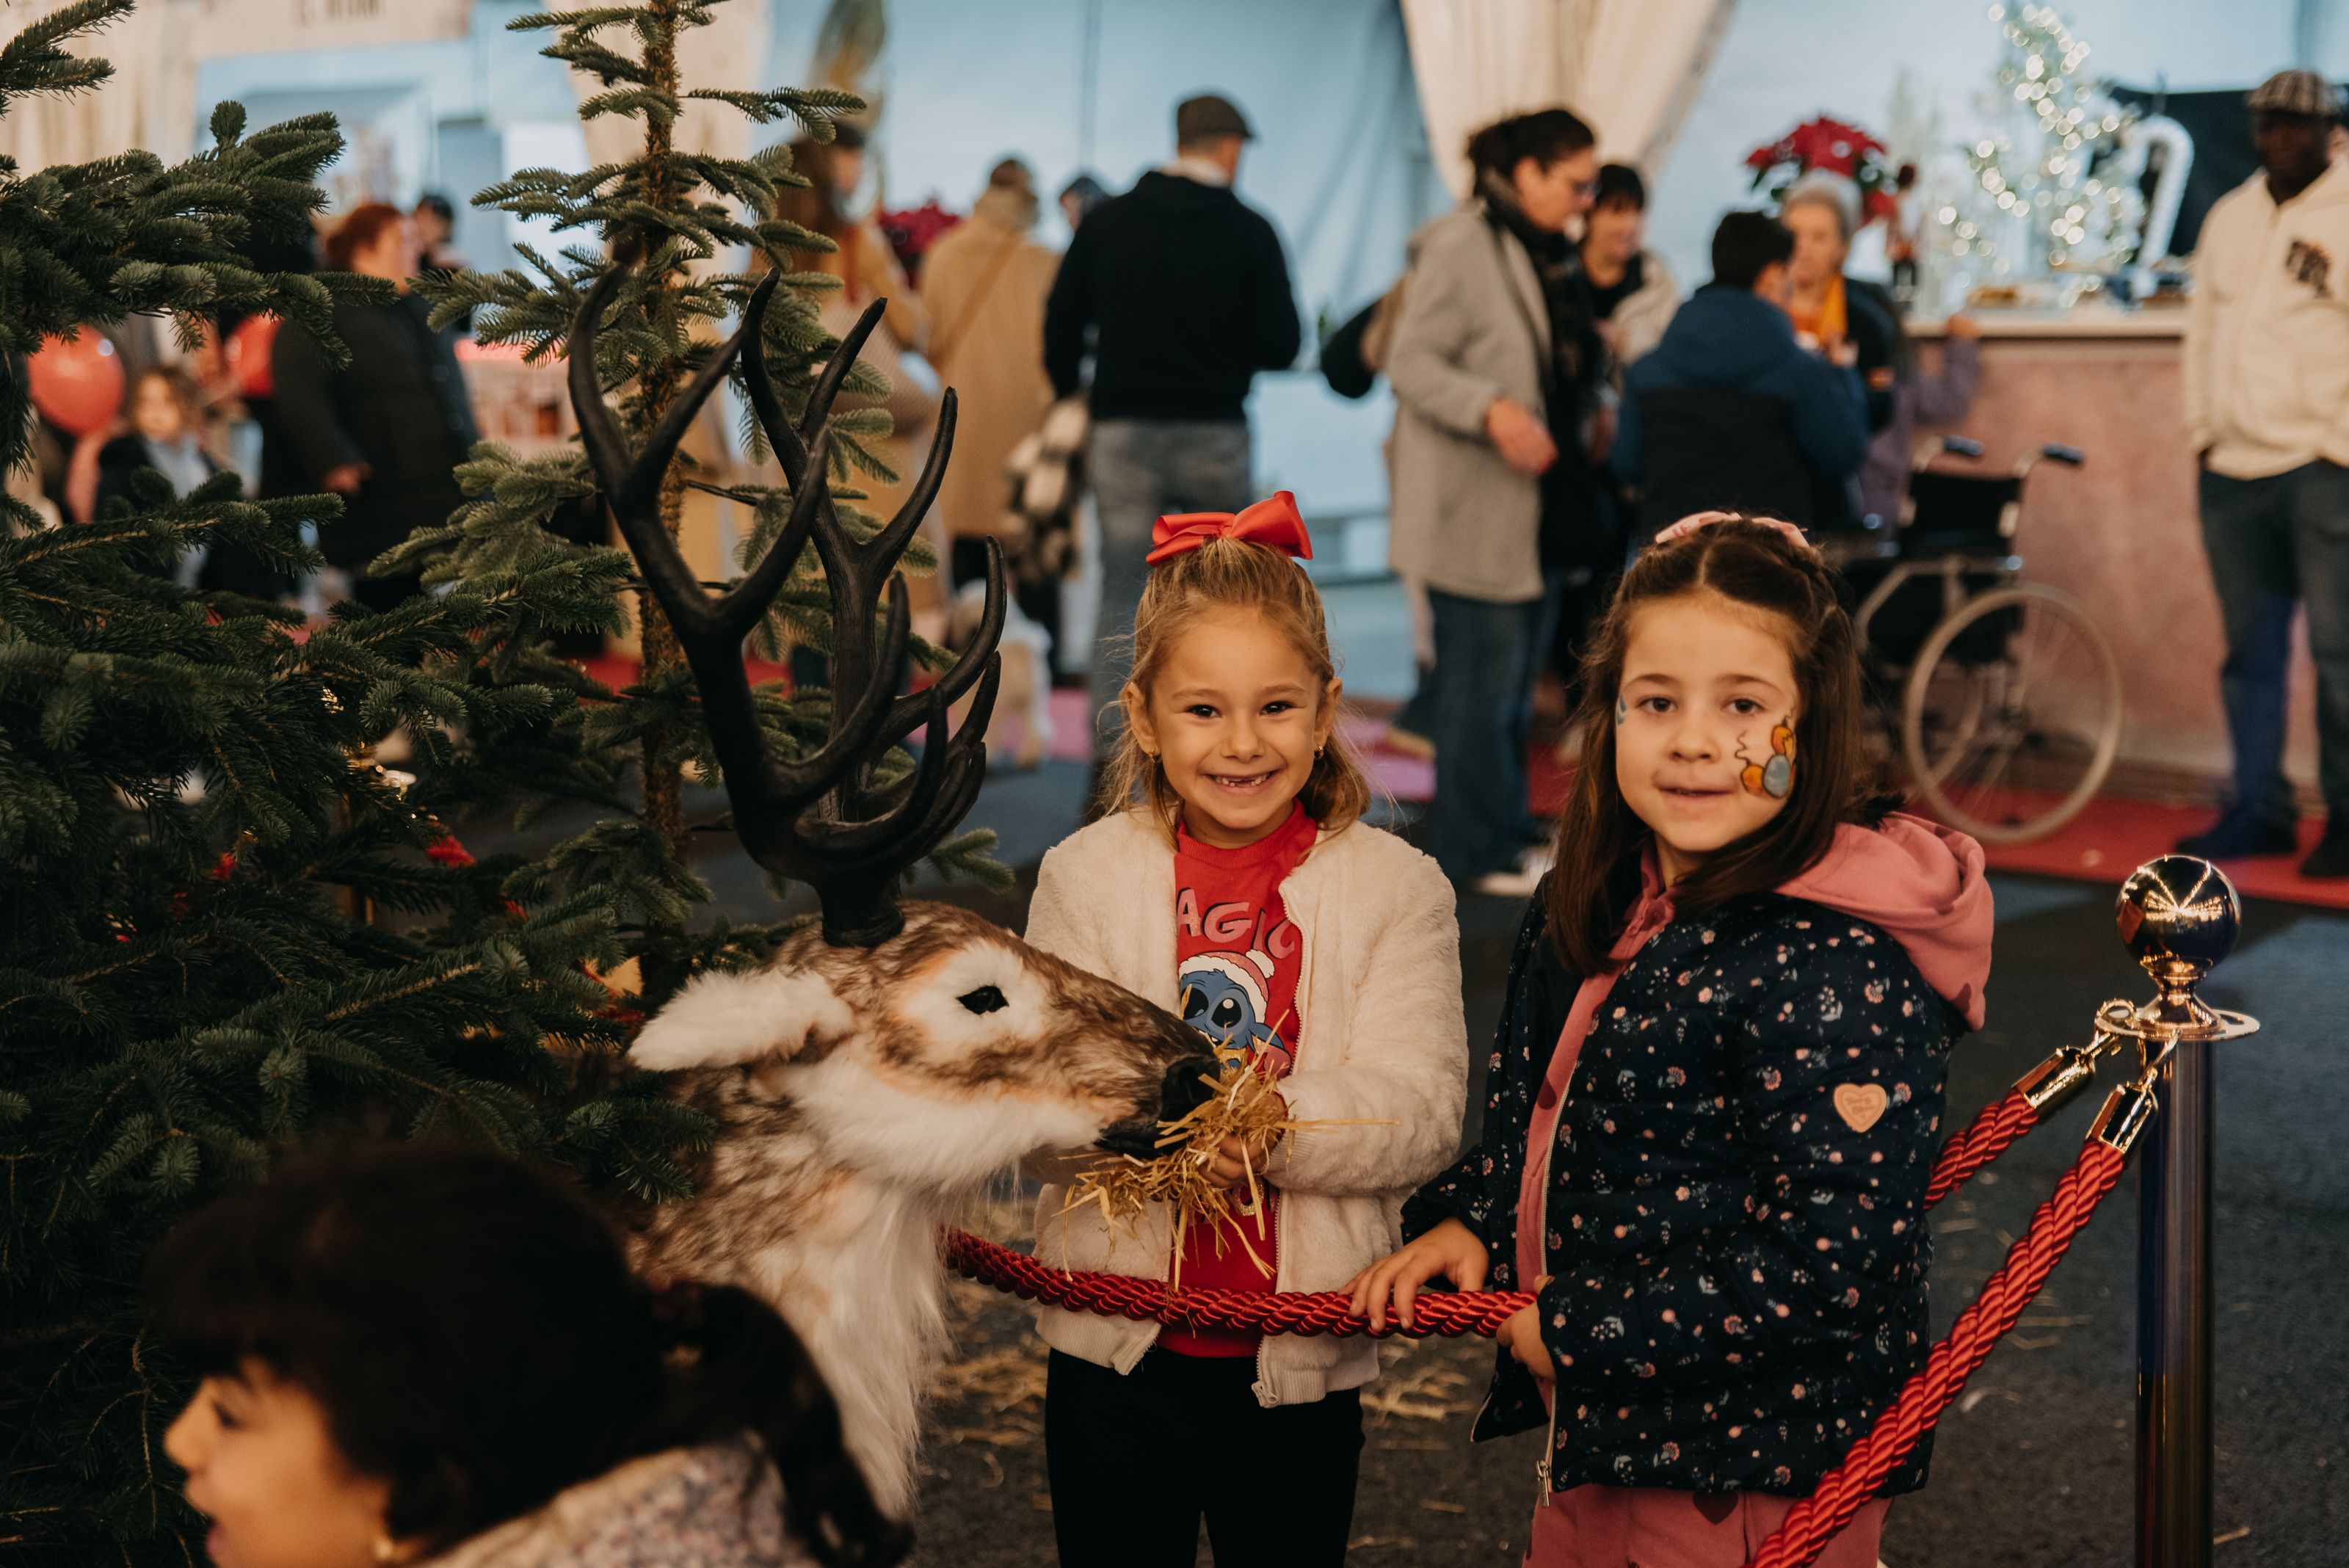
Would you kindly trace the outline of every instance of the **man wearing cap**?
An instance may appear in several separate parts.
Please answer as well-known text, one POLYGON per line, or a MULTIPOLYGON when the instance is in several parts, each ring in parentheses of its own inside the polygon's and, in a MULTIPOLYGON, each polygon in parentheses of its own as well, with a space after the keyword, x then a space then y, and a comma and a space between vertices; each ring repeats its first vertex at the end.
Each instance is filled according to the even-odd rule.
POLYGON ((2186 424, 2199 462, 2202 534, 2223 617, 2227 649, 2220 683, 2234 753, 2234 801, 2215 826, 2181 842, 2180 850, 2210 857, 2290 853, 2295 846, 2296 810, 2282 769, 2291 622, 2296 602, 2304 604, 2317 676, 2320 781, 2329 816, 2323 838, 2300 867, 2303 877, 2349 877, 2349 171, 2329 156, 2342 106, 2333 88, 2313 71, 2284 71, 2265 80, 2249 98, 2261 171, 2214 203, 2199 233, 2185 347, 2186 424))
POLYGON ((1090 690, 1097 719, 1114 725, 1128 663, 1123 653, 1145 578, 1153 523, 1161 514, 1238 510, 1252 501, 1250 438, 1244 404, 1255 371, 1288 366, 1300 351, 1301 327, 1280 242, 1269 222, 1242 202, 1231 190, 1250 127, 1230 100, 1205 94, 1177 106, 1175 161, 1093 210, 1071 240, 1047 305, 1042 353, 1057 397, 1080 392, 1089 332, 1093 360, 1088 464, 1102 530, 1102 588, 1090 690))

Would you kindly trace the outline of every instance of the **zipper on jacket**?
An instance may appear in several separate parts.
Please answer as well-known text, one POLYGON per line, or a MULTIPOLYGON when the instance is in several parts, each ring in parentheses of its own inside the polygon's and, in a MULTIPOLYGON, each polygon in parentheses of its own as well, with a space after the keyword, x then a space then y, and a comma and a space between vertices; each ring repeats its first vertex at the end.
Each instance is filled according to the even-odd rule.
MULTIPOLYGON (((1552 1478, 1560 1395, 1554 1381, 1549 1389, 1548 1407, 1549 1417, 1545 1434, 1545 1447, 1537 1465, 1538 1493, 1537 1508, 1551 1507, 1553 1495, 1552 1478)), ((1537 1246, 1543 1262, 1547 1262, 1547 1205, 1554 1179, 1550 1153, 1557 1142, 1554 1130, 1547 1148, 1541 1153, 1542 1171, 1537 1213, 1537 1246)), ((1535 1304, 1537 1334, 1540 1327, 1540 1312, 1537 1300, 1535 1304)), ((1559 1108, 1561 1122, 1565 1114, 1563 1091, 1559 1108)), ((1529 1282, 1520 1280, 1520 1288, 1529 1288, 1529 1282)))
MULTIPOLYGON (((1313 949, 1309 933, 1288 908, 1288 886, 1296 874, 1294 867, 1277 890, 1281 894, 1285 916, 1299 927, 1300 938, 1298 981, 1296 985, 1297 1034, 1290 1054, 1289 1072, 1293 1074, 1304 1053, 1308 1025, 1302 1009, 1302 1000, 1309 995, 1313 949)), ((1262 1408, 1275 1407, 1279 1402, 1266 1376, 1265 1358, 1272 1335, 1261 1335, 1256 1356, 1256 1377, 1251 1389, 1262 1408)), ((1271 1231, 1273 1291, 1277 1293, 1283 1290, 1281 1234, 1288 1222, 1288 1204, 1276 1203, 1277 1210, 1271 1231)), ((1307 858, 1323 837, 1318 830, 1313 846, 1308 847, 1307 858)))
MULTIPOLYGON (((1278 1400, 1266 1376, 1265 1358, 1273 1336, 1268 1334, 1260 1336, 1256 1357, 1257 1376, 1251 1389, 1262 1408, 1277 1407, 1278 1400)), ((1281 1244, 1281 1234, 1288 1222, 1288 1204, 1279 1204, 1271 1229, 1273 1287, 1276 1293, 1281 1290, 1281 1260, 1284 1250, 1281 1244)), ((1299 1045, 1301 1050, 1301 1029, 1299 1045)))
MULTIPOLYGON (((2256 318, 2256 311, 2281 285, 2274 283, 2270 274, 2278 270, 2265 265, 2272 253, 2274 240, 2282 221, 2282 205, 2275 202, 2271 192, 2263 192, 2271 204, 2257 248, 2259 262, 2251 293, 2243 301, 2240 320, 2230 345, 2230 415, 2240 417, 2244 411, 2240 389, 2247 379, 2243 373, 2249 322, 2256 318)), ((2241 437, 2249 434, 2248 424, 2237 424, 2230 432, 2241 437)))

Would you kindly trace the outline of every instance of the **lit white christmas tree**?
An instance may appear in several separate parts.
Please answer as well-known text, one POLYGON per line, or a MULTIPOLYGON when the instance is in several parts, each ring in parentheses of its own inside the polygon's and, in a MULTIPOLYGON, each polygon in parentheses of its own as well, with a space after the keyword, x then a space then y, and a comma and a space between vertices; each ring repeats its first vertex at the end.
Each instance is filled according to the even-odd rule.
POLYGON ((2124 155, 2123 136, 2134 117, 2081 69, 2091 51, 2051 6, 1992 5, 1989 16, 1999 24, 2005 45, 1992 90, 1983 102, 1986 129, 1966 153, 1975 187, 1934 212, 1944 244, 1974 275, 2030 275, 2051 270, 2108 271, 2127 264, 2137 244, 2144 218, 2142 196, 2124 171, 2139 161, 2124 155))

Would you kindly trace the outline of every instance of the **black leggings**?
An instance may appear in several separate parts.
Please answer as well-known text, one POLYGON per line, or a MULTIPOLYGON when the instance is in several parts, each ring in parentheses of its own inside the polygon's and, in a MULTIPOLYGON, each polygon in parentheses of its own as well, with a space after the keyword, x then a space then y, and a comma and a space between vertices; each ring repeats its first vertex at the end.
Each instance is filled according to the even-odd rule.
POLYGON ((1338 1568, 1346 1556, 1363 1436, 1359 1390, 1345 1390, 1311 1403, 1265 1408, 1254 1395, 1255 1357, 1202 1358, 1153 1349, 1129 1376, 1054 1351, 1049 1359, 1045 1446, 1061 1568, 1192 1568, 1203 1516, 1216 1568, 1338 1568))

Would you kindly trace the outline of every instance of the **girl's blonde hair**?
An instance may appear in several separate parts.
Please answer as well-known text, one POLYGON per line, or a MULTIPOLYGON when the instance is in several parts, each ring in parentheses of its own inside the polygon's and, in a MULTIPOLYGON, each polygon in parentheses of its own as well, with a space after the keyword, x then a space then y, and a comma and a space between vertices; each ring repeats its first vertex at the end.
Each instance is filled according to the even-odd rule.
MULTIPOLYGON (((1244 607, 1264 617, 1304 659, 1325 701, 1328 684, 1336 675, 1322 603, 1308 574, 1284 555, 1263 545, 1216 537, 1152 569, 1134 618, 1131 686, 1145 696, 1173 645, 1197 622, 1214 610, 1244 607)), ((1370 804, 1370 783, 1340 729, 1333 723, 1327 744, 1317 757, 1299 798, 1324 832, 1335 833, 1358 820, 1370 804)), ((1129 721, 1105 768, 1102 800, 1112 810, 1144 801, 1172 836, 1183 807, 1159 758, 1145 751, 1129 721)))

